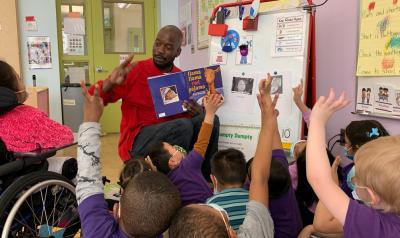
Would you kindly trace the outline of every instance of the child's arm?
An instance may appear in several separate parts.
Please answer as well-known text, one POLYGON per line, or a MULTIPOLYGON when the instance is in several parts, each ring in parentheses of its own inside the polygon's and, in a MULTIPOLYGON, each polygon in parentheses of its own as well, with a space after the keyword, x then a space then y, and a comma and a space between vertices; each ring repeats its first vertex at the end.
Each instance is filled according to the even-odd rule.
POLYGON ((293 89, 293 101, 294 101, 296 105, 302 113, 303 119, 306 123, 309 128, 309 119, 311 111, 310 108, 307 107, 302 100, 303 92, 303 80, 301 80, 301 83, 293 89))
POLYGON ((100 155, 100 125, 98 122, 101 116, 104 107, 102 100, 99 96, 99 86, 95 85, 94 95, 90 96, 83 82, 81 82, 81 87, 85 97, 84 120, 79 129, 78 149, 77 153, 78 173, 78 177, 76 189, 76 196, 79 204, 85 199, 93 195, 103 193, 103 186, 101 174, 101 167, 99 155, 100 155))
POLYGON ((269 198, 268 187, 268 182, 270 171, 270 166, 272 154, 273 135, 277 129, 277 124, 276 120, 275 107, 278 97, 278 93, 271 101, 270 91, 272 78, 268 73, 268 78, 260 81, 259 86, 259 93, 257 97, 261 112, 261 128, 255 155, 252 165, 252 180, 250 185, 249 200, 254 200, 259 202, 268 207, 269 198))
POLYGON ((340 223, 344 225, 345 220, 349 203, 349 199, 346 194, 342 191, 332 178, 331 173, 331 169, 326 152, 326 136, 325 127, 328 120, 334 112, 346 106, 349 102, 344 92, 338 99, 335 99, 335 93, 331 88, 328 98, 320 97, 314 106, 312 111, 306 152, 307 156, 306 166, 307 172, 307 179, 320 200, 340 223))
MULTIPOLYGON (((343 227, 338 220, 333 217, 333 216, 322 202, 318 202, 315 213, 313 223, 315 230, 322 233, 339 233, 343 232, 343 227)), ((337 185, 339 186, 339 182, 337 172, 340 162, 340 158, 341 157, 337 156, 331 168, 331 174, 332 178, 337 185)))
MULTIPOLYGON (((278 129, 277 127, 273 134, 273 137, 272 150, 283 150, 280 134, 278 129)), ((279 115, 279 111, 278 110, 274 110, 277 112, 275 112, 277 116, 279 115)))
POLYGON ((314 227, 316 231, 323 233, 339 233, 343 232, 343 226, 338 220, 334 218, 327 208, 322 204, 324 203, 319 202, 316 209, 313 222, 314 227))
POLYGON ((218 94, 211 94, 210 96, 206 97, 205 96, 204 103, 205 109, 206 111, 203 123, 202 124, 196 143, 194 145, 194 150, 199 153, 202 157, 204 157, 208 146, 210 137, 212 132, 215 114, 218 108, 222 105, 224 101, 222 96, 218 94))

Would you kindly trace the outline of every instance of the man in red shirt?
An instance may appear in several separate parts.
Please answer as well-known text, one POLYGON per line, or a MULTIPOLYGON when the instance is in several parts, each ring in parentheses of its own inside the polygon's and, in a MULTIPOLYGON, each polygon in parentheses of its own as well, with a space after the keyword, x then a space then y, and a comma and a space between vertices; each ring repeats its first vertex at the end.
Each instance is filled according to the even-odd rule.
MULTIPOLYGON (((189 113, 185 113, 165 118, 157 119, 150 92, 147 82, 147 78, 168 73, 180 72, 181 70, 174 66, 173 62, 175 58, 179 56, 181 52, 182 34, 178 27, 170 25, 162 28, 158 33, 153 46, 153 58, 137 62, 131 62, 133 55, 118 67, 103 81, 97 81, 100 89, 100 95, 103 99, 105 105, 116 101, 122 98, 122 118, 120 128, 119 154, 124 162, 135 156, 142 156, 146 153, 146 149, 155 142, 159 141, 163 141, 181 146, 187 150, 190 150, 195 140, 202 121, 197 114, 199 114, 199 108, 192 102, 186 104, 189 113), (191 116, 195 116, 191 120, 183 118, 191 118, 191 116)), ((218 149, 219 124, 218 121, 214 124, 213 134, 206 155, 207 162, 205 162, 203 173, 209 180, 209 159, 218 149)), ((94 86, 88 91, 93 94, 94 86)))

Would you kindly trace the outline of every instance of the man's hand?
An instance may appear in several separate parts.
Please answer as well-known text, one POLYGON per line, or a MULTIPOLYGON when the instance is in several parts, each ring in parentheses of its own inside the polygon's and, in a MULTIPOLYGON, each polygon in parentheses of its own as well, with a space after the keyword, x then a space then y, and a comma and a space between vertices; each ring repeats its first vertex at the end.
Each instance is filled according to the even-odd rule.
POLYGON ((196 102, 192 100, 188 101, 185 101, 183 102, 183 106, 187 109, 188 113, 192 116, 196 116, 202 113, 203 113, 203 107, 196 102))
POLYGON ((219 94, 212 94, 210 95, 205 97, 203 102, 205 108, 206 114, 211 113, 211 114, 215 114, 215 113, 219 107, 223 104, 224 100, 224 98, 219 94))
POLYGON ((300 84, 296 86, 296 87, 292 89, 293 91, 293 98, 294 102, 302 101, 301 100, 301 98, 303 94, 303 80, 302 78, 300 84))
POLYGON ((111 90, 114 86, 119 85, 121 85, 125 80, 128 73, 136 66, 137 62, 131 62, 135 54, 131 54, 124 62, 114 69, 110 75, 108 76, 103 85, 103 91, 107 92, 111 90))
POLYGON ((322 96, 318 99, 312 110, 311 116, 311 120, 314 123, 318 122, 323 124, 324 125, 326 124, 328 120, 332 115, 335 112, 343 108, 348 105, 350 101, 349 101, 345 92, 342 92, 339 98, 337 100, 334 91, 331 87, 328 97, 322 96))
POLYGON ((103 112, 104 105, 102 99, 99 95, 99 87, 97 84, 95 85, 94 94, 92 95, 89 94, 84 82, 85 81, 81 81, 81 86, 82 92, 85 98, 84 109, 84 122, 99 122, 100 119, 103 112))
POLYGON ((279 97, 279 93, 275 94, 273 101, 270 94, 272 78, 270 74, 268 72, 267 77, 267 79, 262 79, 259 83, 259 94, 257 94, 257 97, 259 105, 261 112, 262 122, 270 121, 274 122, 277 115, 276 116, 275 108, 277 101, 279 97))

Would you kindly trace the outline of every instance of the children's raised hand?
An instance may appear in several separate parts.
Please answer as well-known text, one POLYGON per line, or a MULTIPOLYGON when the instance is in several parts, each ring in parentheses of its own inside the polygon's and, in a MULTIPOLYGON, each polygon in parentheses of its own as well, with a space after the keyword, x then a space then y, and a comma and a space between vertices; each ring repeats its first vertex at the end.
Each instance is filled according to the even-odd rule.
POLYGON ((317 121, 322 123, 325 124, 332 115, 335 112, 343 108, 348 105, 350 101, 348 100, 346 92, 342 92, 338 99, 336 96, 334 91, 331 87, 328 97, 322 96, 318 99, 312 110, 311 117, 311 121, 317 122, 317 121))
POLYGON ((270 74, 268 72, 266 80, 264 79, 260 80, 259 85, 259 94, 257 94, 257 98, 258 102, 261 112, 262 118, 263 120, 269 118, 276 117, 275 112, 276 114, 275 109, 277 101, 279 97, 279 94, 275 94, 274 98, 272 100, 270 95, 272 78, 270 74))
POLYGON ((203 103, 207 114, 208 113, 213 113, 213 115, 222 104, 223 104, 224 100, 223 96, 219 94, 211 94, 205 97, 203 103))
POLYGON ((331 173, 332 177, 335 182, 335 183, 339 185, 338 173, 337 173, 339 165, 340 165, 341 158, 340 156, 336 156, 334 161, 331 167, 331 173))
POLYGON ((121 85, 124 81, 128 73, 136 66, 137 62, 131 62, 134 56, 134 54, 131 54, 128 58, 121 63, 118 67, 116 67, 108 77, 107 79, 114 85, 121 85))
POLYGON ((95 85, 94 94, 92 95, 89 94, 84 82, 85 81, 81 81, 81 89, 83 94, 85 98, 84 109, 84 122, 99 122, 100 119, 103 112, 104 104, 102 99, 99 94, 100 89, 98 85, 97 84, 95 85))
POLYGON ((301 101, 301 98, 303 94, 303 80, 302 78, 300 84, 295 87, 291 90, 293 90, 293 100, 296 101, 301 101))

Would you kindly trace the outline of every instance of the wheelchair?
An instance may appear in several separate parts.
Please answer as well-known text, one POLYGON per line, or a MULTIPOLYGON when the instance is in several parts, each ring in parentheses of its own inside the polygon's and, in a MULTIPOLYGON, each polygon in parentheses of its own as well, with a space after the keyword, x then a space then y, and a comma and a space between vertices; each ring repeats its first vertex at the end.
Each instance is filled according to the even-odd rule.
POLYGON ((16 237, 52 237, 56 238, 67 237, 81 237, 80 224, 77 201, 75 195, 75 185, 68 179, 60 174, 47 171, 48 164, 46 159, 55 155, 58 150, 65 148, 72 145, 50 150, 30 153, 11 153, 4 150, 5 146, 0 139, 0 146, 3 144, 3 150, 0 149, 0 224, 1 238, 16 237))

